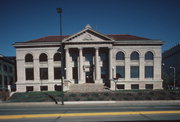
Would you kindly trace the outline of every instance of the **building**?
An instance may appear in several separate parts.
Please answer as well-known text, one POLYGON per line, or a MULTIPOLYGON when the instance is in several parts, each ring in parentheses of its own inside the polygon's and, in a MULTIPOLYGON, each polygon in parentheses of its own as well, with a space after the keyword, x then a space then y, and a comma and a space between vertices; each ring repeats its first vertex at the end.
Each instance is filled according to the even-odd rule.
POLYGON ((172 68, 169 67, 174 67, 176 71, 175 70, 175 74, 176 86, 180 87, 180 44, 177 44, 177 45, 168 50, 164 52, 163 51, 162 57, 162 61, 164 65, 163 66, 163 70, 166 74, 168 76, 170 83, 169 81, 169 85, 174 85, 174 72, 172 68))
POLYGON ((16 73, 16 68, 15 57, 6 57, 2 55, 0 55, 0 91, 4 91, 3 90, 5 91, 10 90, 8 91, 15 90, 16 73))
POLYGON ((162 89, 161 68, 161 47, 163 42, 159 40, 153 40, 145 38, 129 35, 108 35, 102 34, 92 29, 90 25, 87 25, 83 30, 73 35, 65 36, 50 36, 24 42, 17 42, 13 45, 16 49, 17 71, 17 91, 25 92, 26 91, 34 91, 47 90, 52 91, 57 90, 61 88, 61 60, 64 60, 65 78, 65 82, 64 86, 65 90, 69 90, 70 86, 77 84, 92 84, 99 85, 97 84, 105 85, 111 89, 115 89, 115 85, 114 81, 118 81, 117 86, 118 89, 162 89), (64 53, 65 57, 61 59, 60 45, 63 45, 64 49, 64 53), (63 41, 61 42, 61 38, 63 41), (118 80, 114 79, 118 78, 118 80))

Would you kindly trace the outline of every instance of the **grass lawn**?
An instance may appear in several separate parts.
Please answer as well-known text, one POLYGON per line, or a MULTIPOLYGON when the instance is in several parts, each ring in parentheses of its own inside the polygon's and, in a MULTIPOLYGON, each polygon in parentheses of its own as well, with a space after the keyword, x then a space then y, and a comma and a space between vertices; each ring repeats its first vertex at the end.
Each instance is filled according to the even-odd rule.
MULTIPOLYGON (((108 101, 113 100, 117 101, 126 100, 180 100, 180 90, 120 90, 116 91, 104 92, 86 93, 73 93, 65 92, 64 95, 64 100, 67 101, 108 101)), ((6 102, 48 102, 53 101, 52 97, 54 98, 58 101, 61 101, 62 92, 56 91, 49 92, 49 91, 47 92, 36 92, 20 93, 16 93, 12 95, 12 97, 6 102), (51 97, 49 97, 50 95, 51 97)))

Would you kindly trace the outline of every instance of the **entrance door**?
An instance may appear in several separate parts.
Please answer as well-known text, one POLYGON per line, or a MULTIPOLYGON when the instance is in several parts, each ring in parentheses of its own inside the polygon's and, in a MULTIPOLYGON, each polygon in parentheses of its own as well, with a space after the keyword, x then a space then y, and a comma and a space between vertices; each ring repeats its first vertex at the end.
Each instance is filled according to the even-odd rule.
POLYGON ((87 72, 86 73, 86 83, 94 83, 93 78, 93 72, 89 71, 87 72))

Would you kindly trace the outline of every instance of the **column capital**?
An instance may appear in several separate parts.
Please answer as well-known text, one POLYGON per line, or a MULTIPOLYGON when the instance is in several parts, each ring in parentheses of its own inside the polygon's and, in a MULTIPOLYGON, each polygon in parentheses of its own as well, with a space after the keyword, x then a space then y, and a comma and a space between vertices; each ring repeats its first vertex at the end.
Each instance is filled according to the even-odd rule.
POLYGON ((79 51, 80 50, 84 49, 82 47, 78 47, 79 51))
POLYGON ((113 47, 108 47, 110 51, 111 49, 112 51, 113 47))
POLYGON ((70 48, 68 47, 63 48, 66 50, 67 50, 70 48))
POLYGON ((94 47, 96 51, 97 49, 98 51, 99 47, 94 47))

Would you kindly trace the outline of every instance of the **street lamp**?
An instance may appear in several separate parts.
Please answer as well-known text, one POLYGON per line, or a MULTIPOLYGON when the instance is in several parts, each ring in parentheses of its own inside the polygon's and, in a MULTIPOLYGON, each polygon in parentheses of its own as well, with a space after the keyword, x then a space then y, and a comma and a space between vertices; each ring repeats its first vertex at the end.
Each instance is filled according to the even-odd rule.
POLYGON ((63 106, 64 104, 64 95, 63 91, 64 77, 64 57, 63 53, 64 55, 63 51, 62 38, 62 8, 56 8, 57 12, 60 16, 60 38, 61 46, 60 44, 61 58, 61 80, 62 94, 62 102, 61 100, 63 106))
POLYGON ((174 72, 174 90, 175 88, 175 79, 176 71, 175 67, 170 66, 170 68, 172 68, 174 72))

